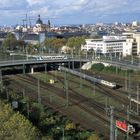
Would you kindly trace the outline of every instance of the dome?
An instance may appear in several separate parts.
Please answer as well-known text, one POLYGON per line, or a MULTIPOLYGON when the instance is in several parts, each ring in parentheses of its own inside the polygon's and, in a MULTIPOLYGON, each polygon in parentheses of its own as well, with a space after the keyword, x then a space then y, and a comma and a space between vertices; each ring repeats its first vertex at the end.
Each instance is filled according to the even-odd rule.
POLYGON ((36 24, 43 24, 42 20, 40 19, 40 15, 38 15, 38 20, 37 18, 36 24))

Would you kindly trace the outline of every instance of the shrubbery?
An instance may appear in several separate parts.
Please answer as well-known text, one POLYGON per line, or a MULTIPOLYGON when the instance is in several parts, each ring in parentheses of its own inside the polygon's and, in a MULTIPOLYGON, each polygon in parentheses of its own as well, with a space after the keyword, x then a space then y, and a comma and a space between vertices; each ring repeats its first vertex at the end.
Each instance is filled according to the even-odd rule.
POLYGON ((98 64, 93 64, 91 69, 95 71, 103 71, 105 67, 102 63, 96 63, 98 64))
MULTIPOLYGON (((100 63, 96 63, 98 64, 93 64, 91 68, 91 70, 95 71, 96 72, 106 72, 113 73, 117 73, 121 75, 125 75, 126 71, 126 70, 122 70, 121 68, 118 68, 114 66, 106 66, 105 68, 104 64, 100 63)), ((133 73, 133 70, 128 70, 127 69, 127 73, 133 73)))

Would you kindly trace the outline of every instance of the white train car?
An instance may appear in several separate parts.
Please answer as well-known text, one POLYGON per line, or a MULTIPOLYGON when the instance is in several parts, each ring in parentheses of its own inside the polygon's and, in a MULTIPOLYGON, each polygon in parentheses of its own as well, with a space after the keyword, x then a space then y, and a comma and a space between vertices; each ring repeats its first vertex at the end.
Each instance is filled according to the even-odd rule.
POLYGON ((68 57, 63 55, 59 55, 57 56, 43 56, 41 57, 45 60, 46 59, 55 60, 60 59, 58 60, 68 59, 68 57))
POLYGON ((109 82, 104 80, 100 80, 100 83, 106 86, 108 86, 112 88, 115 88, 116 87, 116 83, 109 82))
POLYGON ((61 67, 61 66, 57 69, 61 71, 65 71, 77 76, 80 76, 82 78, 89 80, 89 81, 101 84, 105 86, 107 86, 111 88, 115 89, 117 85, 116 84, 116 83, 109 82, 104 80, 98 79, 94 77, 81 73, 77 71, 74 71, 74 70, 63 67, 61 67))
POLYGON ((37 60, 64 60, 68 59, 68 56, 60 55, 56 56, 32 56, 37 60))

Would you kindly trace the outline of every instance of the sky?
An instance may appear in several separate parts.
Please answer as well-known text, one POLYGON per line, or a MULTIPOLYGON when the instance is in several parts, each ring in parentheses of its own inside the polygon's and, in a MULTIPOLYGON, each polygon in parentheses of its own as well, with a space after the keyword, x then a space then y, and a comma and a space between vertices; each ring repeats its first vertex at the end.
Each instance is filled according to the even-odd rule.
POLYGON ((123 23, 135 21, 140 21, 140 0, 0 0, 0 25, 11 25, 22 24, 22 20, 25 19, 26 13, 28 16, 28 20, 30 17, 32 24, 35 24, 38 15, 40 14, 41 18, 45 24, 49 18, 51 22, 56 25, 61 24, 83 24, 102 23, 106 23, 123 22, 123 23))

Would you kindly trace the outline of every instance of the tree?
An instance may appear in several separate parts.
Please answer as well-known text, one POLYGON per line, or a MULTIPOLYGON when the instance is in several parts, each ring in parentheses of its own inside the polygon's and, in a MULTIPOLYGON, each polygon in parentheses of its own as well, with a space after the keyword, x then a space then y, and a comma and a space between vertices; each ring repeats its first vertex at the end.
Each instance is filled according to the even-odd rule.
POLYGON ((17 40, 17 43, 18 49, 24 52, 25 50, 26 44, 24 40, 17 40))
POLYGON ((58 53, 60 49, 61 49, 64 44, 66 44, 66 40, 65 39, 61 39, 57 38, 59 39, 55 38, 54 39, 52 43, 53 43, 53 49, 54 49, 56 53, 58 53))
POLYGON ((12 33, 8 33, 2 44, 2 45, 5 51, 6 50, 9 49, 7 50, 12 50, 16 49, 17 43, 17 41, 15 37, 12 33))
POLYGON ((29 44, 27 45, 26 46, 26 53, 31 54, 35 54, 33 53, 38 52, 40 45, 39 44, 33 45, 35 44, 29 44))
POLYGON ((26 140, 24 139, 28 140, 32 140, 36 139, 37 133, 37 131, 35 127, 33 127, 31 123, 23 116, 17 112, 18 113, 14 113, 10 106, 6 104, 1 101, 0 102, 0 127, 1 125, 0 130, 0 139, 6 140, 10 139, 8 140, 26 140))
POLYGON ((58 53, 61 47, 66 44, 66 40, 65 39, 53 38, 46 38, 44 42, 44 44, 49 51, 50 49, 57 53, 58 53))
POLYGON ((44 41, 44 46, 46 46, 46 49, 49 53, 50 51, 53 47, 53 43, 51 42, 53 42, 53 38, 46 38, 44 41))
POLYGON ((31 121, 34 123, 38 124, 39 122, 43 116, 44 115, 44 111, 43 106, 37 103, 33 103, 31 106, 30 117, 31 121))
POLYGON ((84 44, 85 44, 85 37, 84 36, 82 37, 73 37, 69 38, 67 42, 67 46, 69 46, 71 48, 72 52, 75 52, 73 53, 78 54, 81 48, 81 45, 84 44))

